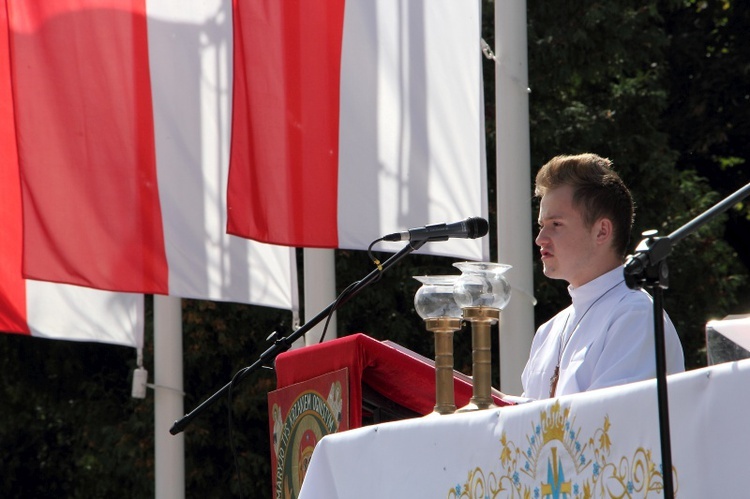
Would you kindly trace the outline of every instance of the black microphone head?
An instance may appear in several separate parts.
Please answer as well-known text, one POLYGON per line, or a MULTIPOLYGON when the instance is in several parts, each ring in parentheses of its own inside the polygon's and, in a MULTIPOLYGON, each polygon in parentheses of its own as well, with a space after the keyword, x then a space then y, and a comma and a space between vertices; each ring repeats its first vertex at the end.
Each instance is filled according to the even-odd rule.
POLYGON ((488 232, 489 226, 488 221, 483 218, 479 217, 473 217, 466 220, 467 228, 467 238, 473 239, 478 238, 485 236, 488 232))

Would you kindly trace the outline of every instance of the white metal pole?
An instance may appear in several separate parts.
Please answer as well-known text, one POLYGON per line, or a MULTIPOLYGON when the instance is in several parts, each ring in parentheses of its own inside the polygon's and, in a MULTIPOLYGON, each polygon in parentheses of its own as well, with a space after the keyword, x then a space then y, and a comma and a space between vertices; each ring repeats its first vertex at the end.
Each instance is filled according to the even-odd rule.
POLYGON ((497 213, 498 261, 514 266, 507 276, 513 290, 511 301, 502 314, 500 322, 500 390, 509 394, 521 394, 520 376, 528 356, 534 331, 533 305, 532 232, 528 82, 526 2, 521 0, 497 0, 495 4, 496 108, 497 146, 497 213))
POLYGON ((184 415, 182 326, 181 299, 178 297, 154 295, 154 380, 155 402, 155 495, 156 499, 185 499, 184 434, 170 435, 169 430, 174 422, 184 415))
MULTIPOLYGON (((304 282, 304 302, 305 306, 304 320, 306 321, 315 316, 331 304, 336 297, 335 251, 328 249, 317 249, 307 248, 303 250, 304 282)), ((325 320, 305 334, 305 344, 310 345, 318 342, 323 331, 325 320)), ((337 327, 335 311, 328 326, 325 338, 327 340, 337 338, 337 327)))

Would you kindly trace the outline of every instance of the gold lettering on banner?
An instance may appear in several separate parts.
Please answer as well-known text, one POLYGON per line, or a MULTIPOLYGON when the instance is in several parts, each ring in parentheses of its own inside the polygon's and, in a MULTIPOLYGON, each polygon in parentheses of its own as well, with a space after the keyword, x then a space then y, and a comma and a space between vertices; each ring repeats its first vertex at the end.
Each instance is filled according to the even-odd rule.
POLYGON ((275 498, 280 499, 289 499, 297 497, 311 460, 314 447, 323 436, 337 431, 339 424, 339 415, 334 412, 325 398, 316 391, 306 391, 298 396, 291 406, 281 429, 277 457, 275 498))

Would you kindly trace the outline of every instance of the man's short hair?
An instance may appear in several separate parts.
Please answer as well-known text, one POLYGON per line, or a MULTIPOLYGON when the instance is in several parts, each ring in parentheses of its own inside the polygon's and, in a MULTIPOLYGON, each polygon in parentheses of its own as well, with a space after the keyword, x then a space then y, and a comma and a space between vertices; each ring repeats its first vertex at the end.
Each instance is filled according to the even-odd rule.
POLYGON ((566 185, 573 186, 573 204, 581 213, 583 220, 588 228, 601 218, 608 218, 613 223, 613 248, 622 258, 626 255, 634 219, 634 207, 631 195, 628 189, 612 167, 612 162, 595 154, 586 153, 578 155, 562 155, 553 158, 540 169, 536 177, 535 195, 541 197, 548 191, 566 185))

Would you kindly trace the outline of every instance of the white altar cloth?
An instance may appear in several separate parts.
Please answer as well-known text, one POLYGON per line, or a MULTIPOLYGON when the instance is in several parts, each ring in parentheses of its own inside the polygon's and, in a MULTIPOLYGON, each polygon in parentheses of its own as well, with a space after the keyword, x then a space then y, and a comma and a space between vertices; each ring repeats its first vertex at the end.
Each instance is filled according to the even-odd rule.
MULTIPOLYGON (((445 416, 432 416, 365 427, 323 437, 315 450, 300 493, 301 499, 364 498, 506 498, 663 497, 656 380, 491 410, 445 416)), ((673 375, 668 378, 673 476, 676 498, 750 497, 750 359, 673 375)))

